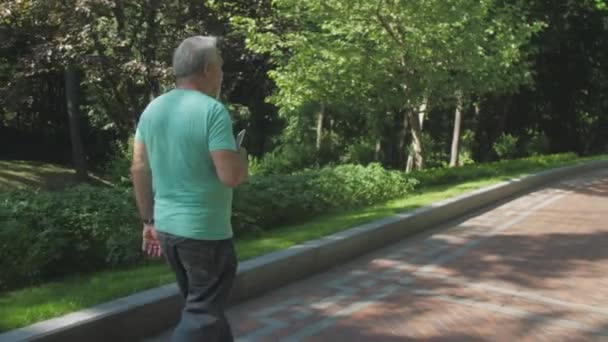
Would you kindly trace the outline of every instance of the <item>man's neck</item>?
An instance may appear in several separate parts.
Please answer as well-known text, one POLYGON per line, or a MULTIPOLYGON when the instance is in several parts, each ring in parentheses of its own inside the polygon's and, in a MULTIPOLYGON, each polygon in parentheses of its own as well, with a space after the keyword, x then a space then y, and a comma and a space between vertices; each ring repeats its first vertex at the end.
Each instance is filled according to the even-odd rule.
POLYGON ((214 94, 211 94, 211 91, 205 88, 194 82, 188 81, 179 81, 181 82, 177 82, 176 87, 177 89, 181 89, 192 90, 200 92, 211 97, 214 97, 214 94))

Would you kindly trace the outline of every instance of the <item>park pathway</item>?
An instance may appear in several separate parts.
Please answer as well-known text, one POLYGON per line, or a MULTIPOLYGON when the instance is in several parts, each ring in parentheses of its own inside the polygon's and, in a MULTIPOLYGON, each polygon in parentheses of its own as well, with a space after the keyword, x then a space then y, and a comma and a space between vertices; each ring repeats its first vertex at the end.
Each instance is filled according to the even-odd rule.
MULTIPOLYGON (((600 170, 552 184, 484 211, 449 223, 432 231, 398 243, 327 272, 296 283, 230 309, 229 315, 237 341, 324 341, 328 342, 389 341, 608 341, 608 170, 600 170)), ((152 342, 167 341, 169 334, 165 334, 147 341, 152 342)))

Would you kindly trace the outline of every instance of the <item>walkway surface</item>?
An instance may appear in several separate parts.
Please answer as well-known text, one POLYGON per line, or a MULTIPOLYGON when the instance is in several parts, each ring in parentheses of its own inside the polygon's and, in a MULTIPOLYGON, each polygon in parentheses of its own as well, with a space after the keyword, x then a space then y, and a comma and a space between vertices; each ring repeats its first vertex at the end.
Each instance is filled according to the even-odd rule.
MULTIPOLYGON (((560 182, 497 206, 492 209, 448 224, 424 235, 401 242, 320 275, 305 280, 232 308, 229 313, 237 341, 432 341, 608 341, 608 169, 560 182)), ((168 333, 149 341, 168 341, 168 333)))

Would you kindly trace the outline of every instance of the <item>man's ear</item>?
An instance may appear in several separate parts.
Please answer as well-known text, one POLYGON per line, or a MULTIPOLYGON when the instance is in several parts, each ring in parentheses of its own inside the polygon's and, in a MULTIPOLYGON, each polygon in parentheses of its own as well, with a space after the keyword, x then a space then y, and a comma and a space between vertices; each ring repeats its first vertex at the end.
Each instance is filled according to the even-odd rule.
POLYGON ((211 64, 207 62, 204 66, 202 70, 202 74, 201 75, 202 77, 206 77, 208 75, 210 67, 211 64))

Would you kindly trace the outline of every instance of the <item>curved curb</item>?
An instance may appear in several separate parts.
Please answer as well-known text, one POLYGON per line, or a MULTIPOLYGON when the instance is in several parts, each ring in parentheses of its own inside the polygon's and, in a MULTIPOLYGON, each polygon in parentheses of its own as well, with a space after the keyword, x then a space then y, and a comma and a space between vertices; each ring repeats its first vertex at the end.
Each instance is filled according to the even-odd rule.
MULTIPOLYGON (((517 179, 513 179, 442 201, 416 210, 358 226, 354 228, 244 262, 240 264, 234 289, 232 293, 231 302, 236 303, 255 297, 294 281, 328 269, 336 265, 414 234, 510 197, 514 195, 569 176, 608 167, 608 159, 548 170, 517 179)), ((73 313, 0 334, 0 342, 25 341, 135 341, 160 333, 176 324, 179 318, 182 301, 175 284, 170 284, 99 305, 73 313)))

